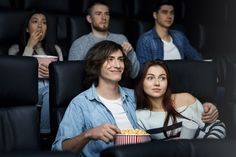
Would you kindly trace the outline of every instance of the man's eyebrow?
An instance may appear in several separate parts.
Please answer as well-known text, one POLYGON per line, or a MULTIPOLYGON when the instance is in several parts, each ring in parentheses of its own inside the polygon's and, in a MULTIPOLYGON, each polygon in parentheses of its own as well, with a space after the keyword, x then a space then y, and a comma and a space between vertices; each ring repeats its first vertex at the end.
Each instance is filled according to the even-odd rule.
POLYGON ((116 58, 113 56, 109 56, 106 58, 116 58))

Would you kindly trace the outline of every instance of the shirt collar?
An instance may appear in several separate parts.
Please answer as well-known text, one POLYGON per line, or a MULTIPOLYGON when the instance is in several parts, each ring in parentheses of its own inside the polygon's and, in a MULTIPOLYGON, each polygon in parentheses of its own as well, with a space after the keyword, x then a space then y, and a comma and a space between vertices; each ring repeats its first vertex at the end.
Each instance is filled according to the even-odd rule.
POLYGON ((103 39, 108 39, 110 35, 110 32, 107 32, 107 36, 105 38, 101 38, 97 37, 91 32, 88 34, 94 38, 102 40, 101 39, 105 40, 103 39))
MULTIPOLYGON (((96 90, 95 84, 91 84, 93 85, 88 89, 89 91, 86 95, 89 100, 94 100, 94 99, 100 102, 100 100, 96 90)), ((125 92, 125 90, 120 86, 119 85, 119 89, 121 96, 123 102, 128 96, 127 92, 125 92)))
POLYGON ((155 26, 152 30, 153 38, 157 38, 160 39, 160 38, 158 34, 155 29, 155 26))
MULTIPOLYGON (((153 37, 155 38, 159 38, 160 40, 160 37, 157 32, 156 33, 155 26, 152 30, 153 37)), ((168 31, 171 36, 173 35, 173 31, 169 29, 168 31)))

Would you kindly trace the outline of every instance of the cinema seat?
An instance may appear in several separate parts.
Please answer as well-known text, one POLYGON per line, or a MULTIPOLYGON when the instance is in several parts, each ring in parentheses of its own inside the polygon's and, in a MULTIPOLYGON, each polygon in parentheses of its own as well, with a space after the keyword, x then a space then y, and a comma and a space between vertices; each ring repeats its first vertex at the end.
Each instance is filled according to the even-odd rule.
POLYGON ((36 106, 38 99, 38 64, 36 59, 31 57, 1 56, 0 59, 0 71, 1 75, 0 80, 0 139, 0 151, 21 151, 40 150, 39 129, 39 110, 36 106))
POLYGON ((60 122, 62 119, 65 111, 71 100, 77 95, 84 90, 83 84, 84 76, 84 62, 82 61, 66 61, 62 62, 55 62, 51 64, 50 65, 49 69, 50 73, 49 86, 49 90, 50 112, 50 117, 51 131, 53 135, 54 136, 55 136, 60 122))

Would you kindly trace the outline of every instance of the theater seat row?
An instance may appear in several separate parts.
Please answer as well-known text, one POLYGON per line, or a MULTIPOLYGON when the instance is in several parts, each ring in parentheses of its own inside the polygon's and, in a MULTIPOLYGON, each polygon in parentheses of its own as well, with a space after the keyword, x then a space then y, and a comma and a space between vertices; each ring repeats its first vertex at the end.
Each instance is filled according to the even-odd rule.
MULTIPOLYGON (((84 17, 85 12, 91 0, 80 0, 82 1, 73 0, 69 1, 65 0, 53 0, 49 1, 43 0, 4 0, 0 2, 0 22, 1 26, 0 31, 0 54, 7 54, 8 47, 11 45, 19 42, 21 32, 24 31, 23 25, 26 17, 31 11, 38 8, 44 10, 49 14, 52 27, 49 31, 52 32, 52 36, 57 40, 63 51, 64 58, 67 59, 69 49, 73 41, 80 36, 89 32, 90 28, 84 17)), ((133 46, 135 48, 138 37, 149 29, 153 27, 154 22, 152 16, 152 8, 155 0, 151 0, 147 1, 143 0, 129 0, 131 1, 119 0, 115 1, 107 0, 105 1, 111 6, 111 21, 110 32, 125 34, 133 46)), ((205 45, 206 36, 205 25, 203 25, 198 21, 186 19, 187 10, 191 10, 185 4, 189 4, 183 0, 177 0, 176 14, 175 19, 176 24, 174 28, 183 31, 189 38, 192 44, 205 56, 208 55, 201 51, 205 45)))
MULTIPOLYGON (((37 80, 37 60, 32 57, 10 56, 0 56, 0 74, 1 72, 0 82, 0 151, 25 150, 36 150, 40 149, 39 132, 39 117, 40 109, 37 105, 37 80)), ((205 101, 216 102, 220 113, 220 118, 226 123, 227 129, 227 134, 228 138, 236 138, 235 134, 236 122, 236 106, 235 102, 236 86, 236 64, 232 63, 228 65, 228 70, 232 75, 226 87, 226 96, 222 104, 217 102, 216 92, 217 86, 216 64, 212 62, 196 61, 166 61, 169 68, 172 79, 172 88, 174 92, 189 92, 196 96, 200 101, 205 102, 205 101)), ((50 98, 50 110, 52 137, 55 137, 56 132, 65 110, 72 98, 84 90, 83 81, 85 77, 83 61, 64 61, 51 63, 49 67, 50 73, 50 84, 49 88, 50 98)), ((122 84, 125 86, 132 87, 131 81, 122 84)))
MULTIPOLYGON (((211 2, 210 0, 176 0, 177 2, 175 21, 176 24, 181 26, 181 30, 183 30, 189 38, 191 43, 200 51, 205 59, 217 59, 234 53, 236 47, 234 43, 236 33, 234 28, 236 24, 235 19, 235 9, 236 4, 234 0, 220 1, 211 2)), ((89 4, 93 0, 53 0, 49 1, 45 0, 2 0, 0 3, 0 19, 10 19, 5 21, 3 20, 0 21, 1 26, 0 31, 0 54, 7 54, 7 49, 13 42, 17 42, 21 31, 20 26, 21 28, 25 15, 13 15, 16 14, 26 14, 37 8, 44 10, 57 19, 55 26, 57 32, 55 36, 59 43, 63 49, 64 57, 67 58, 69 48, 74 40, 81 35, 86 33, 90 30, 84 18, 84 15, 89 4), (13 26, 11 21, 9 24, 9 20, 14 21, 13 26)), ((111 26, 111 30, 120 33, 124 33, 128 38, 134 47, 135 47, 137 39, 141 34, 152 27, 153 23, 151 8, 152 8, 155 0, 129 0, 131 1, 121 0, 113 1, 109 0, 105 0, 111 7, 111 16, 114 20, 116 25, 111 26), (118 30, 117 28, 121 26, 118 30)))

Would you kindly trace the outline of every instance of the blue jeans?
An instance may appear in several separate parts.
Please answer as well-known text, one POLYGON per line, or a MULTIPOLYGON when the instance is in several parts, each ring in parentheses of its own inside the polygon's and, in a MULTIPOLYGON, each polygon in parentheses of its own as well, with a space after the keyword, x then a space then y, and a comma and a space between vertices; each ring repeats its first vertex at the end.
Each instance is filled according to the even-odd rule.
POLYGON ((50 124, 49 107, 49 83, 48 79, 39 79, 38 84, 38 103, 41 107, 41 111, 40 128, 40 133, 50 133, 50 124))

